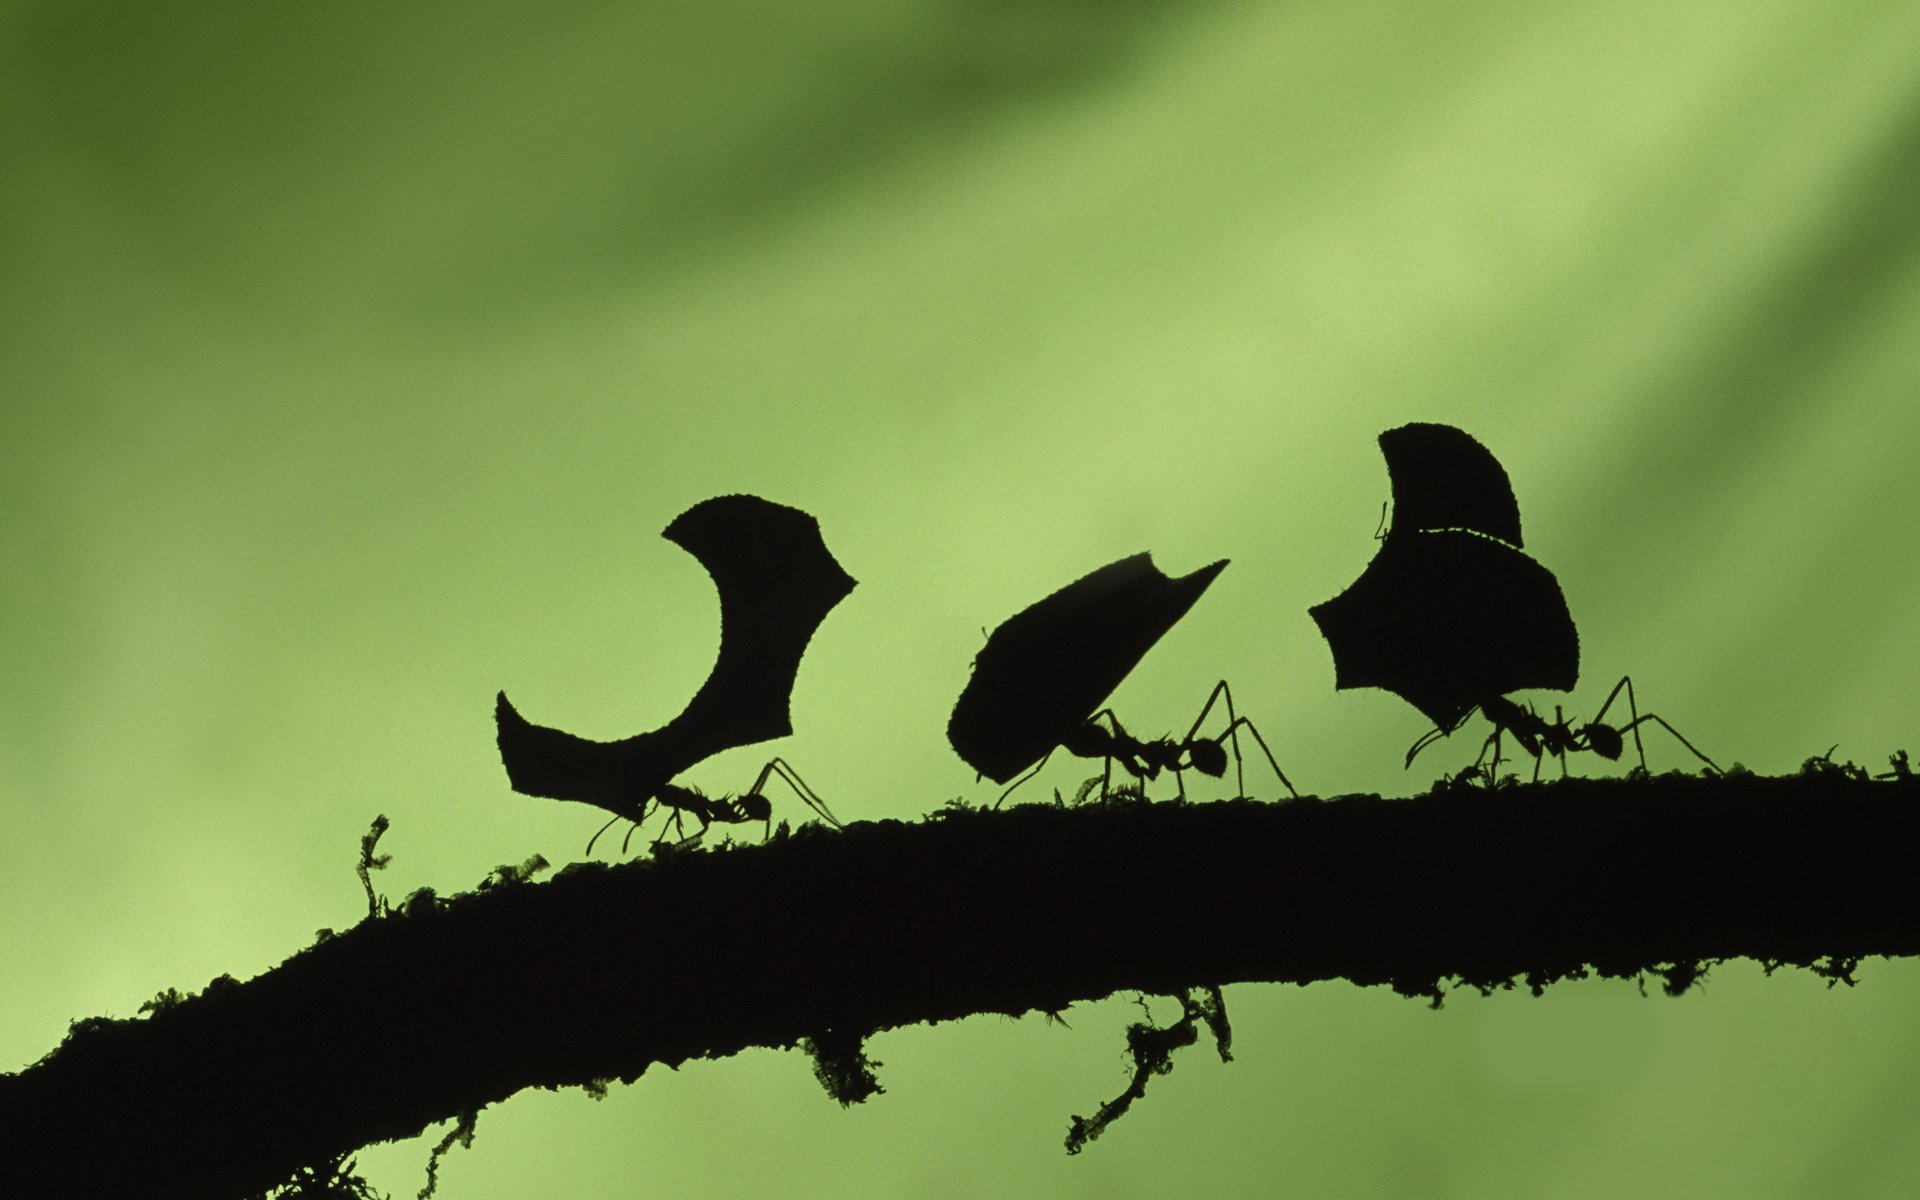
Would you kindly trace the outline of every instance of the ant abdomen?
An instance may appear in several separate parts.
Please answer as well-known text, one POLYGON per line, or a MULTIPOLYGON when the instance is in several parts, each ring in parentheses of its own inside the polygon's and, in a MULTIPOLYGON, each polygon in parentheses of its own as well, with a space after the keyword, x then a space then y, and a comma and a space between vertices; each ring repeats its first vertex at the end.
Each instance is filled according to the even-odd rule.
POLYGON ((1588 749, 1610 761, 1618 760, 1624 752, 1624 739, 1621 731, 1613 726, 1589 723, 1583 727, 1581 732, 1588 749))
POLYGON ((770 820, 772 808, 770 799, 756 791, 742 795, 728 802, 732 823, 744 823, 770 820))
POLYGON ((1227 751, 1219 741, 1192 741, 1185 747, 1191 766, 1203 774, 1213 778, 1223 778, 1228 761, 1227 751))

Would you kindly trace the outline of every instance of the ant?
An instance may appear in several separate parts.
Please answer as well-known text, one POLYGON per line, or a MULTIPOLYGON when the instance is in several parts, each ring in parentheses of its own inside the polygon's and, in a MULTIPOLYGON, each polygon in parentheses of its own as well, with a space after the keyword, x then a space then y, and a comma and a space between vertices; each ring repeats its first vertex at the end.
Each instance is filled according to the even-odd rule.
MULTIPOLYGON (((1072 729, 1059 743, 1059 747, 1079 757, 1104 759, 1101 792, 1104 801, 1110 789, 1112 765, 1116 760, 1135 777, 1142 780, 1156 779, 1162 769, 1174 772, 1181 802, 1185 800, 1183 771, 1191 768, 1213 778, 1223 778, 1227 763, 1226 743, 1231 741, 1239 795, 1245 797, 1244 772, 1237 732, 1243 727, 1255 738, 1280 781, 1295 798, 1299 796, 1279 766, 1266 742, 1250 720, 1237 716, 1226 680, 1219 681, 1184 738, 1141 740, 1126 732, 1111 708, 1103 708, 1072 729), (1222 733, 1209 739, 1195 736, 1216 702, 1224 699, 1230 723, 1222 733)), ((1014 790, 1044 767, 1051 752, 1009 785, 994 804, 997 809, 1014 790)))
MULTIPOLYGON (((1653 713, 1639 714, 1630 676, 1622 676, 1593 719, 1575 728, 1556 704, 1554 722, 1548 722, 1533 710, 1498 695, 1476 706, 1494 727, 1472 769, 1477 771, 1489 748, 1493 751, 1492 765, 1484 773, 1491 781, 1501 760, 1500 745, 1502 733, 1509 733, 1535 759, 1534 782, 1538 781, 1541 764, 1548 753, 1558 757, 1564 776, 1568 752, 1589 750, 1612 762, 1623 754, 1626 734, 1632 733, 1642 775, 1648 772, 1639 727, 1650 720, 1660 725, 1717 775, 1725 773, 1666 720, 1653 713), (1606 713, 1624 688, 1632 717, 1627 724, 1617 727, 1601 723, 1606 713)), ((1407 752, 1406 763, 1409 768, 1415 756, 1430 743, 1458 728, 1472 709, 1450 728, 1437 727, 1418 739, 1407 752)))
MULTIPOLYGON (((764 766, 750 788, 744 794, 709 797, 697 788, 663 784, 645 803, 622 842, 622 854, 626 853, 632 837, 656 808, 672 810, 671 823, 680 836, 676 846, 687 847, 698 843, 712 823, 743 824, 761 820, 770 832, 772 806, 762 789, 776 772, 815 812, 836 829, 844 827, 786 760, 776 756, 764 766), (685 833, 683 820, 689 813, 700 822, 700 828, 690 836, 685 833)), ((587 845, 589 855, 596 840, 621 816, 616 816, 599 829, 587 845)), ((666 842, 665 831, 652 844, 656 849, 666 842)))

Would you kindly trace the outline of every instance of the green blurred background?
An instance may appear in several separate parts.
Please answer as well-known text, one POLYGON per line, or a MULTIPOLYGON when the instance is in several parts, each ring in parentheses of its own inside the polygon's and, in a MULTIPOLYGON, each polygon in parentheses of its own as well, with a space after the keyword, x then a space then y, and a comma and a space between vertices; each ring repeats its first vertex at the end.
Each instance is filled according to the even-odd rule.
MULTIPOLYGON (((128 1015, 159 989, 257 973, 365 908, 351 865, 369 819, 389 814, 387 892, 460 889, 533 851, 571 861, 598 822, 588 810, 512 794, 492 747, 491 696, 505 686, 533 719, 608 738, 664 722, 704 678, 718 641, 711 584, 658 530, 698 498, 743 489, 811 510, 860 588, 825 621, 799 677, 788 755, 845 818, 913 817, 956 795, 989 800, 942 735, 982 629, 1096 565, 1145 548, 1175 574, 1224 555, 1234 564, 1114 696, 1130 727, 1181 730, 1222 675, 1304 791, 1405 793, 1471 758, 1472 734, 1399 765, 1422 720, 1392 695, 1333 692, 1331 659, 1304 611, 1358 576, 1388 489, 1374 434, 1409 419, 1462 424, 1506 462, 1536 555, 1560 576, 1584 639, 1583 714, 1628 670, 1641 697, 1717 758, 1777 773, 1830 746, 1871 766, 1920 739, 1913 689, 1920 507, 1920 10, 1909 3, 1134 3, 702 4, 121 5, 17 2, 0 15, 0 526, 4 1001, 0 1070, 36 1059, 81 1015, 128 1015)), ((651 1075, 597 1104, 579 1094, 527 1094, 483 1115, 477 1143, 445 1164, 442 1195, 913 1196, 1905 1196, 1920 1184, 1920 967, 1870 960, 1854 991, 1738 962, 1677 1001, 1613 981, 1425 1005, 1348 985, 1230 988, 1238 1061, 1194 1050, 1084 1157, 1061 1153, 1066 1121, 1122 1089, 1125 999, 1074 1008, 1068 1028, 989 1017, 876 1037, 887 1096, 842 1112, 795 1054, 758 1053, 651 1075)), ((375 1183, 411 1196, 427 1142, 363 1153, 375 1183)), ((715 791, 744 785, 763 747, 715 758, 687 778, 715 791)), ((1086 773, 1057 763, 1031 795, 1086 773)), ((1655 769, 1689 761, 1656 736, 1655 769)))

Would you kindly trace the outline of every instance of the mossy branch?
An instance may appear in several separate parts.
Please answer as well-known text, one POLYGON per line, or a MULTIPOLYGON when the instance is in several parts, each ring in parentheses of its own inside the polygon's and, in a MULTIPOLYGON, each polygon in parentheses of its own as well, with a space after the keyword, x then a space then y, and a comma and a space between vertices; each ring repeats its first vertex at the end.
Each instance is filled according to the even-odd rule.
POLYGON ((18 1194, 237 1197, 261 1191, 307 1165, 474 1110, 528 1087, 580 1086, 754 1046, 848 1043, 877 1030, 986 1012, 1050 1011, 1126 989, 1170 995, 1213 983, 1345 980, 1436 998, 1445 983, 1542 985, 1589 972, 1685 981, 1701 961, 1738 957, 1811 966, 1840 979, 1861 956, 1920 954, 1920 889, 1911 885, 1920 832, 1920 781, 1872 782, 1831 770, 1791 777, 1663 778, 1439 790, 1422 798, 946 810, 921 823, 874 822, 720 852, 570 869, 547 883, 506 882, 469 896, 412 902, 311 947, 245 985, 228 981, 134 1021, 87 1021, 39 1065, 0 1080, 0 1157, 18 1194))

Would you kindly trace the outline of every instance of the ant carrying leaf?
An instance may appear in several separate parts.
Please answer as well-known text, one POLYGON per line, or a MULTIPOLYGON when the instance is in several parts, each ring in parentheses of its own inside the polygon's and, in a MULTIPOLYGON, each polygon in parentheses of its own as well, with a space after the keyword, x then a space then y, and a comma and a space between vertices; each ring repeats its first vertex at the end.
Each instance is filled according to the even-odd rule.
POLYGON ((1224 776, 1228 740, 1239 768, 1239 729, 1246 728, 1258 741, 1284 786, 1293 791, 1258 731, 1235 711, 1225 681, 1217 685, 1185 738, 1141 740, 1128 733, 1109 708, 1096 710, 1146 653, 1188 610, 1227 564, 1224 559, 1178 579, 1167 577, 1143 552, 1104 566, 1010 617, 991 633, 957 702, 948 727, 949 740, 961 758, 995 783, 1010 783, 995 806, 1037 770, 1056 747, 1084 757, 1104 759, 1106 781, 1116 760, 1138 779, 1156 778, 1160 771, 1196 769, 1217 778, 1224 776), (1202 738, 1197 732, 1216 702, 1225 699, 1228 727, 1216 737, 1202 738))
MULTIPOLYGON (((1242 727, 1256 740, 1281 783, 1298 798, 1259 731, 1251 721, 1236 714, 1227 682, 1220 680, 1184 737, 1177 740, 1167 737, 1143 740, 1128 733, 1110 707, 1100 710, 1068 732, 1058 746, 1079 757, 1102 759, 1101 794, 1105 798, 1111 786, 1112 765, 1117 761, 1138 780, 1153 780, 1164 769, 1174 774, 1180 800, 1185 801, 1183 772, 1189 768, 1215 779, 1224 778, 1230 743, 1236 772, 1237 797, 1245 798, 1244 773, 1238 738, 1242 727), (1216 702, 1225 701, 1229 722, 1221 734, 1208 738, 1197 734, 1216 702)), ((1000 799, 1045 765, 1045 756, 1010 786, 1000 799)))
MULTIPOLYGON (((1533 779, 1537 782, 1542 761, 1548 753, 1558 758, 1564 776, 1568 752, 1589 751, 1615 762, 1623 755, 1625 734, 1632 733, 1641 773, 1648 772, 1638 727, 1650 721, 1660 725, 1716 774, 1723 774, 1718 765, 1659 715, 1638 713, 1631 678, 1623 675, 1593 718, 1576 726, 1565 718, 1560 706, 1555 706, 1555 721, 1547 722, 1529 706, 1524 708, 1501 696, 1480 702, 1479 709, 1494 727, 1474 765, 1478 767, 1491 747, 1493 760, 1486 770, 1491 779, 1502 760, 1500 752, 1502 732, 1510 734, 1535 760, 1533 779), (1631 719, 1623 726, 1609 726, 1602 720, 1623 689, 1627 695, 1631 719)), ((1436 728, 1416 741, 1406 756, 1408 767, 1421 748, 1448 732, 1436 728)))
POLYGON ((1505 471, 1487 449, 1462 430, 1440 424, 1409 424, 1379 435, 1393 492, 1393 519, 1374 558, 1346 592, 1309 610, 1334 654, 1337 689, 1376 687, 1398 694, 1435 723, 1409 750, 1407 764, 1430 743, 1458 729, 1477 708, 1494 726, 1475 765, 1494 752, 1489 778, 1497 771, 1502 734, 1511 735, 1539 764, 1548 753, 1564 762, 1567 752, 1590 750, 1609 760, 1619 759, 1629 732, 1645 770, 1639 727, 1649 721, 1659 724, 1717 773, 1718 767, 1662 718, 1638 712, 1630 679, 1622 678, 1592 721, 1575 726, 1557 709, 1552 723, 1506 697, 1526 687, 1571 691, 1579 678, 1579 642, 1563 593, 1552 573, 1524 552, 1517 506, 1505 471), (1606 726, 1603 717, 1624 688, 1633 718, 1623 726, 1606 726))
MULTIPOLYGON (((524 720, 502 691, 495 702, 498 745, 512 788, 525 794, 592 804, 638 825, 655 805, 705 818, 702 822, 762 820, 756 809, 746 813, 671 782, 676 776, 720 751, 792 734, 790 699, 800 661, 816 628, 855 585, 824 545, 817 521, 805 512, 748 495, 729 495, 703 501, 675 518, 662 535, 690 552, 715 581, 721 612, 721 646, 711 674, 682 712, 661 728, 614 742, 598 742, 524 720)), ((761 780, 738 804, 760 795, 761 780)))
MULTIPOLYGON (((669 820, 680 839, 674 844, 686 849, 699 844, 711 824, 744 824, 760 820, 766 827, 763 837, 770 835, 772 806, 764 790, 769 778, 777 774, 820 817, 835 828, 844 828, 818 795, 783 758, 776 757, 766 763, 750 788, 742 794, 710 797, 697 788, 670 784, 662 786, 624 836, 621 849, 625 854, 633 835, 656 809, 672 810, 669 820), (684 832, 684 818, 689 814, 699 821, 699 827, 691 836, 684 832)), ((588 842, 587 851, 590 855, 594 842, 622 817, 615 815, 588 842)), ((664 830, 652 844, 657 849, 667 842, 664 830)))

